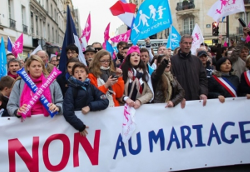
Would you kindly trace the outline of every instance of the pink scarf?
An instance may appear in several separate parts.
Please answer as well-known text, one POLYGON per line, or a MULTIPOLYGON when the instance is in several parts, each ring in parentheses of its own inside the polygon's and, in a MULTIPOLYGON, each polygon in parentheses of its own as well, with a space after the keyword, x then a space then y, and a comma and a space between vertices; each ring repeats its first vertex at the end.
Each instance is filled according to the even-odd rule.
MULTIPOLYGON (((31 89, 30 89, 26 83, 25 82, 23 90, 20 97, 20 107, 24 104, 28 104, 31 99, 31 98, 34 94, 31 89)), ((39 100, 38 100, 31 109, 31 110, 27 115, 29 118, 32 115, 40 114, 44 114, 44 116, 49 116, 49 114, 45 108, 44 107, 39 100)), ((34 83, 35 83, 38 88, 40 88, 43 83, 45 83, 46 79, 43 74, 39 77, 40 78, 34 79, 31 78, 34 83)), ((47 87, 44 92, 43 94, 47 99, 50 103, 52 102, 51 95, 49 87, 47 87)))
POLYGON ((18 74, 14 75, 10 73, 10 72, 9 70, 7 75, 15 79, 16 80, 19 75, 18 74))

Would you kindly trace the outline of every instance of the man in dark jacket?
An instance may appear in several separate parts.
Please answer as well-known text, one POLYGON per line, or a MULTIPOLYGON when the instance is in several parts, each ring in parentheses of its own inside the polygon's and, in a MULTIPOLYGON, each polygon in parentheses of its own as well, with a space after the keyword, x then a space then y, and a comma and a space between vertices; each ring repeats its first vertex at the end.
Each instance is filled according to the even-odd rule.
POLYGON ((185 91, 185 99, 188 100, 203 100, 203 106, 207 105, 206 104, 207 97, 208 91, 207 84, 207 80, 205 68, 203 67, 202 63, 199 58, 193 55, 191 55, 191 51, 190 51, 193 39, 192 36, 188 35, 184 35, 181 39, 180 44, 180 50, 179 50, 177 55, 176 55, 171 58, 172 66, 172 71, 174 75, 185 91))

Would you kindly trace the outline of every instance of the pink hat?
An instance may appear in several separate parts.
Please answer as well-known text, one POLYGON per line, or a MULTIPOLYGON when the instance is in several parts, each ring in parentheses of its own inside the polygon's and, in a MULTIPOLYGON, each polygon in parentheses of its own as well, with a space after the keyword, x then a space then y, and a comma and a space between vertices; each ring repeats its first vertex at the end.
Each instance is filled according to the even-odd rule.
POLYGON ((138 52, 136 53, 140 54, 140 48, 137 46, 133 46, 135 45, 131 46, 127 52, 127 56, 132 53, 134 52, 138 52))

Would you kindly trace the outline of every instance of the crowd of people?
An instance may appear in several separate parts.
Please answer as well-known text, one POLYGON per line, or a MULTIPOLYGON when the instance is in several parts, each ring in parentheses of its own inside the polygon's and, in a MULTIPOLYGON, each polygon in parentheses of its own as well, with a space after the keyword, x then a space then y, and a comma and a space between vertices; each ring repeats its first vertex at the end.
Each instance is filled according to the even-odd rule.
MULTIPOLYGON (((91 111, 97 111, 112 107, 122 106, 126 103, 131 107, 138 109, 144 104, 153 103, 165 103, 166 108, 174 107, 179 104, 184 108, 187 100, 202 100, 205 107, 207 99, 218 99, 218 102, 224 103, 226 97, 232 97, 243 96, 250 99, 250 67, 249 48, 245 46, 245 41, 250 28, 244 28, 244 35, 238 43, 229 47, 222 47, 222 37, 219 35, 216 51, 214 51, 205 44, 201 44, 201 47, 197 49, 197 55, 191 55, 192 36, 186 35, 182 36, 179 47, 172 52, 171 49, 167 49, 165 45, 159 46, 156 56, 150 45, 150 39, 146 39, 146 47, 140 48, 137 46, 129 46, 127 42, 120 41, 117 45, 118 52, 115 59, 111 56, 109 52, 103 49, 101 43, 95 42, 87 47, 83 54, 85 55, 87 66, 78 61, 79 50, 74 44, 68 45, 66 49, 67 59, 66 70, 42 93, 49 102, 49 110, 64 115, 65 119, 84 137, 87 133, 88 126, 75 115, 74 111, 82 111, 83 115, 91 111)), ((54 67, 58 67, 60 59, 60 55, 49 57, 46 51, 40 50, 34 55, 27 58, 24 62, 15 58, 12 54, 8 54, 7 59, 8 75, 1 78, 0 83, 0 105, 1 109, 0 113, 2 117, 11 116, 22 117, 21 114, 27 110, 27 104, 34 94, 25 82, 16 72, 23 67, 38 88, 45 82, 47 77, 54 67)), ((27 116, 42 114, 49 116, 48 112, 41 102, 37 101, 27 116)))

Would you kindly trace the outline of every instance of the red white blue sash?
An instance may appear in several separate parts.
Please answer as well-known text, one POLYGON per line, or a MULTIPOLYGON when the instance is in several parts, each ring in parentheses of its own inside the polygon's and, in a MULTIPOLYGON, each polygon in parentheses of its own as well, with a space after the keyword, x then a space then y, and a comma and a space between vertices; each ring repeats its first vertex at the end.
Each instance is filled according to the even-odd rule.
POLYGON ((250 70, 249 70, 245 72, 244 71, 244 75, 246 82, 250 88, 250 70))
POLYGON ((233 85, 233 84, 229 82, 226 78, 220 77, 216 77, 218 76, 213 75, 214 79, 226 89, 232 97, 237 97, 236 89, 233 85))

